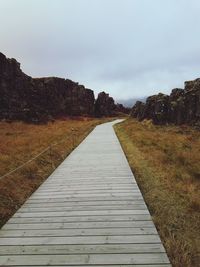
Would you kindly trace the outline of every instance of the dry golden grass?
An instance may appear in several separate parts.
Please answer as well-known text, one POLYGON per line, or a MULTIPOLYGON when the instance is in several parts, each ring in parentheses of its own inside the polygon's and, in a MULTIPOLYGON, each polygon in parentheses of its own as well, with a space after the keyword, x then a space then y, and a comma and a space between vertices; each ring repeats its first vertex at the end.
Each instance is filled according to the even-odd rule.
POLYGON ((34 157, 39 153, 51 145, 51 148, 34 160, 26 165, 21 169, 0 180, 0 226, 4 224, 9 218, 24 202, 38 187, 63 160, 87 135, 96 125, 111 119, 78 118, 74 119, 58 120, 54 122, 50 122, 45 125, 36 125, 26 124, 22 122, 11 122, 13 123, 0 122, 0 177, 11 170, 12 170, 34 157))
POLYGON ((124 122, 115 126, 117 134, 121 142, 137 181, 152 215, 154 221, 166 248, 167 252, 174 267, 195 267, 200 266, 200 132, 189 127, 184 126, 180 127, 176 126, 155 126, 149 121, 139 122, 133 119, 129 119, 124 122))

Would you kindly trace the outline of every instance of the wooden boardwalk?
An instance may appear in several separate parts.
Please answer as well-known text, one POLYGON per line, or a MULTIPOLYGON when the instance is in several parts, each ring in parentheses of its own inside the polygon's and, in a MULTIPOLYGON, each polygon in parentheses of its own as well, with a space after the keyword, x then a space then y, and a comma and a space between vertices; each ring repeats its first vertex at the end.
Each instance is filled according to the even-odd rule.
POLYGON ((26 202, 4 226, 0 232, 0 266, 85 266, 93 266, 97 267, 104 266, 166 267, 171 266, 160 239, 129 166, 112 126, 115 122, 111 122, 96 127, 93 131, 54 172, 26 202))

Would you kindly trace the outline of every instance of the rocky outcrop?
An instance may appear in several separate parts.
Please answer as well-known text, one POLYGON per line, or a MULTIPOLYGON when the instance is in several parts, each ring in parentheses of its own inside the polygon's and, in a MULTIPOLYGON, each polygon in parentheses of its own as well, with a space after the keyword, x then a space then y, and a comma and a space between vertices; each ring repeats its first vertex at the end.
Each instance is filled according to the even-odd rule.
POLYGON ((180 125, 181 124, 188 124, 192 125, 200 123, 200 79, 197 79, 193 81, 185 81, 185 89, 176 88, 172 90, 170 96, 162 94, 161 93, 157 95, 151 96, 147 98, 146 103, 143 103, 139 101, 133 107, 131 112, 131 116, 136 118, 140 120, 146 119, 150 119, 156 124, 160 124, 160 125, 168 123, 172 123, 180 125))
POLYGON ((144 113, 145 105, 144 103, 140 101, 136 101, 136 102, 132 109, 131 110, 130 115, 133 117, 137 118, 138 120, 142 120, 144 116, 143 113, 144 113))
POLYGON ((35 92, 34 99, 32 99, 32 103, 37 103, 33 110, 40 110, 40 113, 50 115, 54 117, 59 116, 65 115, 76 116, 94 116, 94 95, 93 91, 89 89, 85 89, 85 87, 74 82, 70 80, 67 80, 55 77, 49 77, 47 78, 42 78, 34 79, 35 92))
POLYGON ((174 88, 176 89, 173 89, 169 97, 169 102, 168 115, 168 119, 169 123, 172 123, 180 125, 180 124, 184 123, 185 119, 185 115, 184 110, 185 110, 184 99, 184 90, 179 88, 174 88))
POLYGON ((93 91, 84 87, 84 86, 70 80, 56 77, 34 78, 31 77, 22 72, 20 65, 15 59, 8 59, 0 52, 0 120, 4 119, 9 120, 22 120, 32 122, 44 122, 59 116, 111 116, 116 115, 117 112, 128 112, 122 105, 115 105, 113 98, 104 92, 100 93, 96 101, 95 100, 93 91))
POLYGON ((45 121, 53 117, 64 115, 77 116, 94 116, 95 102, 93 91, 84 87, 84 86, 70 80, 55 77, 41 78, 35 79, 23 73, 20 68, 20 64, 14 59, 8 59, 0 52, 0 119, 13 120, 21 120, 34 122, 45 121))
POLYGON ((32 78, 26 75, 22 72, 20 68, 20 64, 14 59, 7 59, 4 55, 0 53, 0 118, 2 119, 6 118, 7 119, 24 119, 26 115, 26 111, 28 108, 28 100, 32 95, 34 91, 34 86, 32 78))
POLYGON ((115 112, 117 113, 130 114, 131 108, 126 107, 125 108, 123 104, 121 104, 117 103, 115 107, 115 112))
POLYGON ((115 115, 116 106, 113 98, 109 96, 110 95, 104 92, 100 92, 102 93, 99 93, 97 99, 95 103, 95 115, 98 117, 107 116, 111 116, 115 115))
POLYGON ((185 82, 185 95, 184 100, 185 108, 187 111, 185 115, 185 121, 186 123, 195 122, 200 122, 200 79, 196 79, 196 80, 188 82, 185 82), (188 89, 188 84, 190 84, 189 88, 188 89))

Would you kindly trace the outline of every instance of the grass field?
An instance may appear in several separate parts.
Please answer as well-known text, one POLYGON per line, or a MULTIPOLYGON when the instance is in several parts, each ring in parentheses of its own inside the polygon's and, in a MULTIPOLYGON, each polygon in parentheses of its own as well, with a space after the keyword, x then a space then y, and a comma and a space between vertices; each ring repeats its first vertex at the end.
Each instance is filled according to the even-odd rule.
POLYGON ((26 124, 22 122, 11 122, 13 123, 0 122, 0 177, 11 170, 16 168, 34 157, 42 151, 45 150, 40 156, 17 171, 3 178, 0 178, 0 226, 4 224, 8 219, 24 202, 65 158, 87 135, 96 125, 111 119, 107 119, 77 118, 79 119, 73 119, 59 120, 43 125, 38 125, 26 124))
POLYGON ((150 121, 139 122, 133 119, 129 119, 124 122, 115 126, 116 131, 137 181, 140 188, 143 194, 152 216, 171 261, 174 267, 195 267, 200 266, 200 132, 189 127, 184 126, 180 127, 176 126, 154 126, 150 121))

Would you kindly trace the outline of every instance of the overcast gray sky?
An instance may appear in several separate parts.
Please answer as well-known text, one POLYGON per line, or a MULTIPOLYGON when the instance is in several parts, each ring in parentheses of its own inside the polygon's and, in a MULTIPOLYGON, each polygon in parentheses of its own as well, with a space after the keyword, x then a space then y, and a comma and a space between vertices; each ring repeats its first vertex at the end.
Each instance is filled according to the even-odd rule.
POLYGON ((0 51, 8 57, 15 57, 21 64, 22 70, 33 77, 48 76, 57 76, 71 79, 77 81, 96 92, 104 90, 114 97, 123 99, 142 96, 146 96, 160 92, 169 93, 173 87, 183 87, 184 81, 200 77, 200 0, 194 0, 60 0, 0 0, 0 51))

